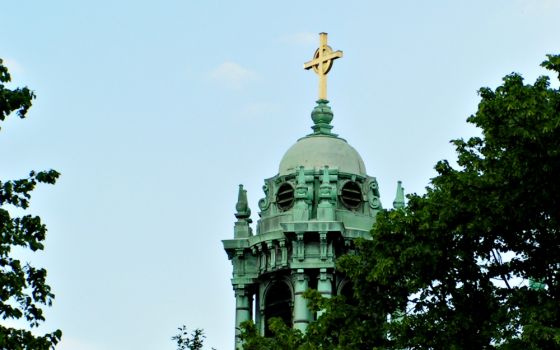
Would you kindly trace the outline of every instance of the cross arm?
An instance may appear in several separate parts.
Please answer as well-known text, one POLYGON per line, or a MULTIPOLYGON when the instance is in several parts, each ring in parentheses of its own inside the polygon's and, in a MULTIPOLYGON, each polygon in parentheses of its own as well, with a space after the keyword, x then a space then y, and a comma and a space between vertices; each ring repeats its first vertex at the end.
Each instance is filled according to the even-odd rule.
POLYGON ((312 60, 305 63, 304 64, 304 69, 308 70, 315 66, 319 65, 321 62, 325 62, 331 60, 337 59, 343 57, 343 52, 339 50, 327 54, 323 56, 320 56, 312 60))

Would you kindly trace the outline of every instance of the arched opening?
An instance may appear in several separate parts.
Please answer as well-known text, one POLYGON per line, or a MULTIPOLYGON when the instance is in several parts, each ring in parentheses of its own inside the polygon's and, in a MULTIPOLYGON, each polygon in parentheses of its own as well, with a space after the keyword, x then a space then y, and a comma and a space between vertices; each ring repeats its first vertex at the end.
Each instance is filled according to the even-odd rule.
POLYGON ((265 300, 265 336, 271 336, 268 323, 271 318, 277 317, 281 318, 288 327, 292 327, 293 320, 292 319, 292 294, 288 284, 278 281, 272 284, 268 289, 265 300))
POLYGON ((357 305, 357 301, 354 295, 353 287, 351 282, 347 281, 344 281, 339 291, 339 295, 343 296, 345 298, 346 304, 350 305, 355 306, 357 305))

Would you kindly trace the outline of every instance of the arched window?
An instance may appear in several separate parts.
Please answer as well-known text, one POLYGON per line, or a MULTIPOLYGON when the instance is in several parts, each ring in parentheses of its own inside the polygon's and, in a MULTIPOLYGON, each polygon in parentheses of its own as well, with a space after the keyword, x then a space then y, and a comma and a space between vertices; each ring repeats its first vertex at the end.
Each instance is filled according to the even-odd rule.
POLYGON ((288 285, 282 281, 276 281, 269 287, 265 299, 265 336, 271 336, 268 323, 271 318, 276 317, 281 318, 288 327, 292 327, 293 320, 292 319, 292 294, 288 285))
POLYGON ((340 295, 344 296, 347 304, 355 306, 357 305, 357 301, 355 298, 352 283, 349 281, 344 281, 339 290, 339 295, 340 295))

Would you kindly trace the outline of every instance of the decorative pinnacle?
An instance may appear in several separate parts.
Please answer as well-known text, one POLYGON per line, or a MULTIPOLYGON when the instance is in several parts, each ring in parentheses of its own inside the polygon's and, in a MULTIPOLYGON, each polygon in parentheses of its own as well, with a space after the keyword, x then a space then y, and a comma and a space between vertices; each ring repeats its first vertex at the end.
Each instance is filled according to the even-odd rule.
POLYGON ((311 113, 311 117, 314 123, 312 127, 313 131, 313 134, 321 134, 325 135, 338 136, 330 131, 334 127, 330 123, 333 118, 333 113, 328 103, 330 101, 323 99, 316 100, 317 104, 311 113))
POLYGON ((393 202, 393 208, 396 209, 403 209, 405 206, 405 202, 404 189, 402 186, 402 182, 398 180, 396 195, 395 199, 393 202))
POLYGON ((329 167, 325 166, 323 169, 323 172, 320 186, 319 197, 322 200, 326 200, 330 201, 330 200, 334 199, 333 187, 331 186, 330 181, 329 167))
POLYGON ((242 184, 240 184, 239 187, 238 196, 238 200, 236 204, 236 211, 235 216, 238 220, 242 221, 246 221, 250 223, 253 221, 250 219, 251 211, 248 205, 247 195, 247 191, 244 189, 242 184))
POLYGON ((303 200, 307 199, 308 195, 308 188, 306 184, 304 168, 303 166, 300 166, 298 172, 297 178, 297 182, 295 194, 295 198, 298 199, 303 199, 303 200))

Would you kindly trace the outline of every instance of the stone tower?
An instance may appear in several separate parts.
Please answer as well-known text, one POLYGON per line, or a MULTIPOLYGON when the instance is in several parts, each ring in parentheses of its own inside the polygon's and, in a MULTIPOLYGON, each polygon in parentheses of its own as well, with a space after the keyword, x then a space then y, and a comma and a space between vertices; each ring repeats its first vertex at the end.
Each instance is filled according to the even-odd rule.
MULTIPOLYGON (((317 316, 310 312, 302 293, 309 288, 317 289, 324 297, 349 293, 350 287, 345 277, 335 271, 335 259, 339 256, 352 251, 354 238, 368 238, 377 213, 381 208, 377 180, 368 174, 360 154, 342 138, 331 132, 333 115, 326 98, 326 86, 322 95, 320 86, 319 99, 311 114, 313 132, 301 138, 287 150, 279 165, 278 174, 264 181, 264 196, 258 204, 260 210, 255 233, 251 227, 251 221, 246 192, 240 184, 233 239, 224 240, 223 245, 233 266, 233 276, 231 280, 236 297, 236 348, 240 345, 237 336, 240 323, 252 319, 262 334, 268 334, 267 321, 273 317, 281 317, 285 323, 303 331, 317 316)), ((319 70, 325 69, 320 64, 321 55, 331 53, 331 63, 334 52, 326 45, 326 34, 322 34, 322 45, 317 51, 314 58, 319 70)), ((401 206, 402 190, 399 184, 395 206, 401 206)))

